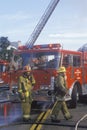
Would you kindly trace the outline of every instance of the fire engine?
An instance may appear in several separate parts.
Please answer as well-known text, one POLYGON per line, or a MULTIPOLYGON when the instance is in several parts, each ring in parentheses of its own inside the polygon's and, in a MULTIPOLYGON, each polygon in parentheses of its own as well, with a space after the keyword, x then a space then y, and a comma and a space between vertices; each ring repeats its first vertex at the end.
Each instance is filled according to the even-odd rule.
POLYGON ((65 98, 68 102, 69 100, 72 107, 76 107, 77 103, 77 100, 81 98, 80 97, 86 94, 87 94, 87 52, 78 51, 64 50, 60 44, 59 43, 53 44, 55 43, 50 44, 38 45, 34 45, 34 44, 42 30, 52 13, 59 1, 60 0, 51 0, 51 1, 45 12, 42 16, 39 22, 34 30, 25 46, 20 46, 17 51, 14 52, 15 55, 18 59, 16 61, 18 65, 17 69, 9 73, 10 72, 6 72, 7 74, 7 76, 4 75, 4 78, 7 78, 7 82, 10 82, 12 86, 16 86, 18 81, 18 78, 21 73, 21 71, 24 66, 29 64, 32 68, 32 72, 34 75, 36 82, 36 83, 33 89, 33 99, 36 101, 54 101, 55 97, 55 94, 53 93, 54 89, 54 81, 56 74, 57 76, 57 71, 60 66, 65 66, 66 68, 66 78, 69 89, 69 90, 65 98))
POLYGON ((16 55, 20 55, 20 56, 22 60, 22 66, 24 66, 28 64, 32 67, 32 72, 34 75, 36 81, 36 85, 34 87, 33 92, 33 96, 34 100, 41 101, 53 101, 55 97, 55 96, 53 92, 54 88, 54 79, 57 74, 58 69, 61 65, 62 66, 66 67, 66 78, 69 89, 69 91, 66 96, 66 100, 69 101, 70 99, 70 103, 72 107, 76 107, 77 103, 77 100, 81 98, 80 97, 86 94, 87 94, 87 52, 76 51, 66 50, 62 49, 61 45, 57 43, 58 44, 54 44, 53 42, 53 44, 35 45, 31 48, 33 49, 24 49, 23 46, 19 48, 19 50, 15 52, 16 55))

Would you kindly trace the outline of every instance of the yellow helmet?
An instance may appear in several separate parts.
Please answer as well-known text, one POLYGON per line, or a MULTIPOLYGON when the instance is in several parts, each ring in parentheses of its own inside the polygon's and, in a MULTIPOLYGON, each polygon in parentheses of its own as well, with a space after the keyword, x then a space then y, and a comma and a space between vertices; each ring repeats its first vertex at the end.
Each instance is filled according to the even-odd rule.
POLYGON ((29 65, 25 65, 27 66, 24 66, 23 70, 26 71, 30 72, 31 71, 31 67, 29 65))
POLYGON ((61 66, 58 70, 58 73, 65 72, 66 72, 66 71, 65 67, 61 66))

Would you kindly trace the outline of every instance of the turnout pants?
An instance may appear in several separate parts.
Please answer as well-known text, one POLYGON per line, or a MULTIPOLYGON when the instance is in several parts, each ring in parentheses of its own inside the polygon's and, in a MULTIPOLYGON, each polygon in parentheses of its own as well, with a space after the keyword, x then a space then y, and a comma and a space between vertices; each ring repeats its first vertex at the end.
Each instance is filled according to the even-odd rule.
POLYGON ((57 117, 58 116, 60 111, 63 113, 64 117, 68 119, 70 116, 70 115, 67 105, 65 101, 56 101, 56 102, 53 107, 52 111, 51 116, 54 116, 56 119, 57 117))
POLYGON ((23 118, 25 119, 29 119, 30 117, 31 107, 31 103, 29 99, 29 97, 25 97, 27 98, 23 101, 22 102, 21 106, 22 105, 23 118))

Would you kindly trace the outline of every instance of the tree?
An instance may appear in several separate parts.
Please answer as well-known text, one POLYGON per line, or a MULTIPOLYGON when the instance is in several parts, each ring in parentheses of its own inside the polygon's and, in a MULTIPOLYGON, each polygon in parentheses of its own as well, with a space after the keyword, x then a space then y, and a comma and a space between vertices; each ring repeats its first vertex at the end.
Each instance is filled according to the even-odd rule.
POLYGON ((3 49, 7 49, 7 48, 10 44, 10 40, 9 42, 8 37, 1 37, 0 40, 0 47, 3 49))
POLYGON ((15 49, 11 48, 10 50, 7 49, 10 44, 11 46, 11 43, 8 39, 8 37, 0 37, 0 59, 10 61, 10 60, 13 55, 13 50, 15 49))

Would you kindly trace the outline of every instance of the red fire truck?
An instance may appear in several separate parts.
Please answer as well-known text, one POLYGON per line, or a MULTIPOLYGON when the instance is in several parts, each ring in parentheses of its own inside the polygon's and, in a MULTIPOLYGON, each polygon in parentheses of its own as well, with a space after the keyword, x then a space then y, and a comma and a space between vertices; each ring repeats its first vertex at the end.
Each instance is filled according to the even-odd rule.
POLYGON ((87 73, 86 75, 87 69, 87 52, 77 51, 66 50, 62 49, 61 45, 59 44, 52 44, 38 45, 34 45, 34 44, 42 30, 46 24, 48 20, 55 8, 59 1, 60 0, 51 0, 50 4, 49 5, 44 13, 41 18, 39 22, 34 30, 25 46, 19 47, 19 48, 15 53, 16 57, 18 58, 16 61, 18 65, 17 69, 11 72, 6 71, 5 74, 7 75, 3 75, 3 79, 9 83, 11 84, 11 86, 17 85, 19 75, 21 74, 22 67, 29 64, 32 68, 32 73, 33 73, 36 80, 36 84, 33 89, 33 96, 34 100, 39 101, 54 101, 55 97, 54 92, 53 94, 54 88, 54 79, 57 74, 57 71, 60 66, 65 66, 67 71, 66 76, 67 82, 69 89, 69 91, 66 96, 66 100, 70 100, 72 102, 70 102, 72 107, 76 107, 77 103, 77 100, 82 96, 86 94, 87 94, 87 73))
POLYGON ((85 52, 66 50, 62 49, 61 45, 59 44, 47 44, 43 45, 36 45, 31 48, 33 49, 24 49, 27 47, 20 47, 18 51, 14 53, 17 55, 21 55, 20 56, 22 60, 22 65, 20 66, 24 66, 28 64, 32 67, 32 73, 33 73, 36 80, 36 84, 34 87, 33 92, 33 96, 34 100, 41 101, 50 101, 54 100, 55 96, 53 93, 54 87, 54 79, 57 73, 58 68, 61 66, 65 66, 66 68, 66 74, 67 82, 69 89, 69 93, 67 93, 66 98, 66 100, 71 100, 70 102, 72 106, 72 107, 76 107, 77 101, 81 96, 87 94, 87 52, 85 52))

